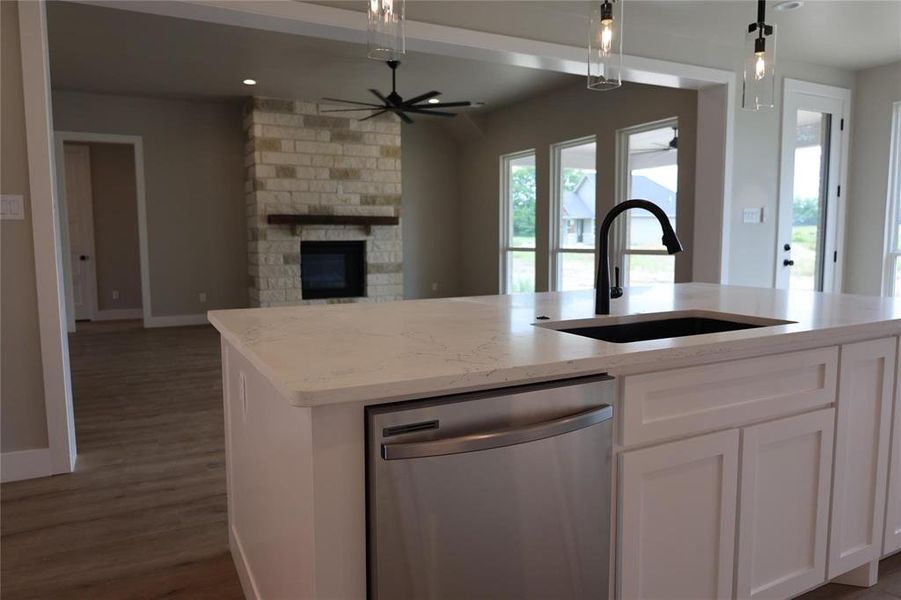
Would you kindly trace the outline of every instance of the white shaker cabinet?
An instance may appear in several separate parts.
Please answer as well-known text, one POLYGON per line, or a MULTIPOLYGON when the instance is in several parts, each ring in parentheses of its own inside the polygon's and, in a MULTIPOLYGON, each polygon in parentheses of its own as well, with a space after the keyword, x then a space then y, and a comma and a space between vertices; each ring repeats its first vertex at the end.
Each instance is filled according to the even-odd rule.
POLYGON ((896 347, 895 337, 876 340, 845 345, 841 349, 833 492, 833 503, 830 532, 828 578, 832 579, 882 556, 887 489, 886 478, 889 456, 896 347))
POLYGON ((737 598, 789 598, 825 581, 829 508, 835 411, 828 409, 749 427, 742 430, 742 447, 736 591, 737 598))
POLYGON ((625 452, 621 456, 621 540, 617 597, 633 600, 644 598, 726 598, 732 595, 739 438, 739 430, 730 430, 648 448, 625 452))
MULTIPOLYGON (((901 550, 901 368, 896 370, 897 377, 894 404, 892 433, 891 437, 887 500, 883 555, 887 555, 901 550)), ((898 362, 901 367, 901 356, 898 356, 898 362)))

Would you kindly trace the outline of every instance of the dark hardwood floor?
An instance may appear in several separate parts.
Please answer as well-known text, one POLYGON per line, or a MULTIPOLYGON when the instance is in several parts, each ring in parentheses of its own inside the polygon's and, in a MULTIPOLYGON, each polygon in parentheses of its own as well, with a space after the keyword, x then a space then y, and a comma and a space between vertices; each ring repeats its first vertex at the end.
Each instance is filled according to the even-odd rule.
POLYGON ((0 492, 0 594, 4 600, 24 598, 70 599, 179 598, 228 600, 243 597, 227 544, 223 422, 218 335, 210 326, 143 330, 137 322, 84 324, 70 339, 78 459, 75 473, 2 485, 0 492))
MULTIPOLYGON (((138 322, 84 324, 70 341, 79 464, 73 474, 0 485, 0 595, 4 600, 31 599, 123 599, 180 598, 220 600, 243 598, 227 545, 222 403, 218 335, 210 326, 143 330, 138 322)), ((882 562, 880 583, 869 590, 831 584, 803 596, 806 600, 901 600, 901 554, 882 562)))

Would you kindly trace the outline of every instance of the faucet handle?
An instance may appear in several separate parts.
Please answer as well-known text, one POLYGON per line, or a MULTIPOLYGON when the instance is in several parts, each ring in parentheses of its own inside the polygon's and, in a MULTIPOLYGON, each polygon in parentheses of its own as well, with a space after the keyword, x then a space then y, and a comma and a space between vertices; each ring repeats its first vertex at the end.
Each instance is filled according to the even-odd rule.
POLYGON ((614 267, 614 284, 611 288, 610 293, 611 298, 618 298, 622 296, 624 292, 621 286, 620 275, 620 267, 616 266, 618 267, 614 267))

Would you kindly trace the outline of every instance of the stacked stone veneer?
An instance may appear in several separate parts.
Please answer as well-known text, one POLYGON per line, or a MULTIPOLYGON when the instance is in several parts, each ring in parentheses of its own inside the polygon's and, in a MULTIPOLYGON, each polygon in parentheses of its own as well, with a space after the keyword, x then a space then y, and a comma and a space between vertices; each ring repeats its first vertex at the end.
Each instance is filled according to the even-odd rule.
POLYGON ((249 268, 249 293, 251 306, 274 306, 299 304, 403 299, 401 226, 374 226, 370 228, 350 225, 274 226, 267 223, 267 214, 308 214, 400 216, 401 198, 401 143, 399 123, 390 115, 365 121, 320 114, 315 103, 269 98, 252 98, 245 109, 249 268), (307 300, 302 299, 301 280, 303 273, 300 252, 300 240, 366 241, 366 299, 307 300))

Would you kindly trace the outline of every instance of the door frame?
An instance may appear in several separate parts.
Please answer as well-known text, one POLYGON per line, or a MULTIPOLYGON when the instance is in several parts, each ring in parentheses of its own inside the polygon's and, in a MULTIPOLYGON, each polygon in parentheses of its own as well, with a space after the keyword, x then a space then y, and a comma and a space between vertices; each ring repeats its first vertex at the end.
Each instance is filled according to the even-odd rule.
POLYGON ((820 110, 817 104, 838 101, 840 108, 837 115, 839 123, 834 117, 830 133, 829 180, 827 192, 826 236, 824 244, 824 262, 823 291, 840 293, 842 288, 844 265, 844 249, 846 221, 846 195, 841 194, 841 190, 847 190, 847 179, 851 118, 851 93, 850 89, 785 78, 783 88, 779 177, 779 196, 777 204, 776 231, 776 248, 773 281, 773 288, 788 289, 790 274, 781 262, 788 257, 782 246, 790 239, 791 223, 784 217, 792 212, 794 172, 794 154, 786 150, 794 147, 793 138, 795 132, 797 109, 809 107, 813 110, 820 110), (828 261, 829 251, 834 252, 834 261, 828 261))
POLYGON ((68 207, 65 184, 64 143, 105 143, 133 146, 136 189, 141 285, 143 326, 148 328, 151 317, 151 305, 149 259, 143 149, 143 140, 141 136, 67 131, 56 131, 54 136, 55 142, 56 169, 59 209, 59 218, 63 257, 64 288, 66 299, 66 320, 69 333, 76 331, 75 322, 68 227, 64 226, 68 221, 68 207))
MULTIPOLYGON (((57 146, 57 162, 59 169, 57 173, 60 204, 60 231, 63 242, 63 273, 66 296, 67 320, 68 330, 73 333, 76 329, 76 313, 74 303, 74 289, 71 242, 69 238, 71 234, 68 217, 69 213, 67 199, 67 172, 65 167, 66 151, 65 146, 57 146)), ((89 260, 94 259, 89 266, 90 275, 84 283, 89 289, 87 303, 88 320, 95 320, 98 307, 95 238, 93 223, 93 188, 90 169, 91 159, 90 147, 82 144, 72 144, 72 148, 83 150, 87 157, 90 212, 91 219, 90 230, 90 240, 82 240, 84 246, 89 245, 89 260)))

